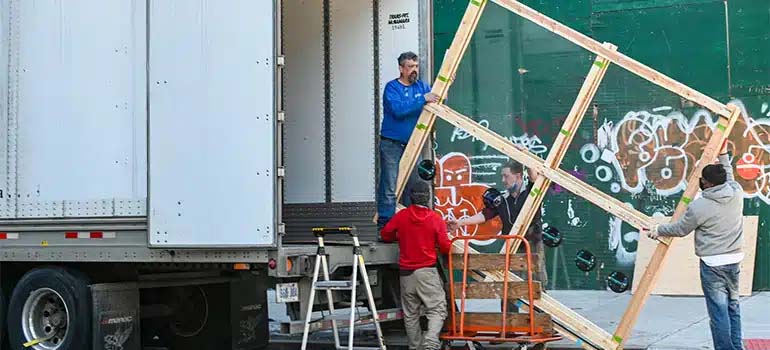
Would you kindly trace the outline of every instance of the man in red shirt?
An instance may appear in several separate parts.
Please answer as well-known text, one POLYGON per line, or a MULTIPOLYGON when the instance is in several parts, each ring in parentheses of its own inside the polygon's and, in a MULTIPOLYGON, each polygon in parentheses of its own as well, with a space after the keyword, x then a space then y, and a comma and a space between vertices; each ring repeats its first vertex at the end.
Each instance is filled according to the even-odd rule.
POLYGON ((445 223, 440 215, 429 207, 431 197, 429 183, 419 180, 412 187, 410 197, 412 205, 398 212, 384 227, 381 232, 382 239, 386 242, 398 241, 400 252, 399 262, 400 270, 401 298, 407 335, 410 349, 438 350, 441 346, 439 335, 447 314, 446 297, 441 277, 436 267, 437 261, 436 246, 442 254, 448 254, 451 248, 450 236, 445 223), (421 305, 428 320, 427 331, 423 334, 419 321, 421 305))

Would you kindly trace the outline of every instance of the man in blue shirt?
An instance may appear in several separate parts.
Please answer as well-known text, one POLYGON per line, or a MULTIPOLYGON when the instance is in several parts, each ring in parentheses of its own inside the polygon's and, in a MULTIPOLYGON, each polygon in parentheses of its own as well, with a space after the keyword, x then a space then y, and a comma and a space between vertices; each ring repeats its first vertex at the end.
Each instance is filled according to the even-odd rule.
MULTIPOLYGON (((438 96, 430 92, 431 88, 428 84, 418 79, 419 67, 418 56, 411 52, 404 52, 398 58, 400 77, 387 83, 383 96, 383 107, 384 111, 380 134, 380 174, 377 199, 378 225, 379 231, 394 214, 396 205, 396 196, 395 191, 400 160, 425 103, 433 103, 439 100, 438 96)), ((414 180, 410 178, 410 183, 414 180)))

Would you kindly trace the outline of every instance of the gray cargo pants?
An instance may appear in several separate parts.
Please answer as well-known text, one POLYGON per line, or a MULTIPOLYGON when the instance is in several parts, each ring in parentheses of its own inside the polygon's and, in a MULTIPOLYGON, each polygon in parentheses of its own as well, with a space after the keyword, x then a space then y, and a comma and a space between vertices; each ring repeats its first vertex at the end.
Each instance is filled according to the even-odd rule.
POLYGON ((401 288, 401 298, 404 315, 404 319, 408 341, 409 350, 438 350, 441 346, 439 336, 447 315, 446 295, 440 275, 435 267, 428 267, 416 270, 410 273, 402 271, 400 278, 401 288), (423 334, 419 320, 421 307, 428 321, 427 331, 423 334))

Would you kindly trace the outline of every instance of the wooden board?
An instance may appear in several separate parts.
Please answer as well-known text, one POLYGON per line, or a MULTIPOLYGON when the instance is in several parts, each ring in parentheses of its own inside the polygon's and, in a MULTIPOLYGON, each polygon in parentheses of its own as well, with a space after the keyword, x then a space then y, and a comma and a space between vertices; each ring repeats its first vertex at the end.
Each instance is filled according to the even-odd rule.
MULTIPOLYGON (((465 299, 503 299, 503 282, 470 282, 466 284, 465 299)), ((528 284, 524 281, 515 281, 509 280, 508 285, 508 299, 520 299, 518 298, 528 299, 528 284)), ((541 286, 540 282, 533 282, 533 299, 540 299, 541 295, 541 286)), ((456 283, 454 289, 456 299, 461 299, 462 283, 456 283)))
MULTIPOLYGON (((469 269, 474 270, 505 270, 505 254, 473 254, 468 256, 469 262, 469 269)), ((527 262, 525 254, 511 254, 509 261, 509 271, 527 271, 527 262)), ((452 254, 452 259, 453 269, 458 270, 463 269, 464 263, 462 254, 452 254)), ((537 262, 538 258, 537 254, 531 254, 531 261, 532 265, 531 270, 534 272, 538 272, 540 267, 537 262)))
MULTIPOLYGON (((694 233, 683 238, 679 239, 677 243, 670 248, 669 257, 663 265, 659 273, 658 280, 651 294, 661 295, 684 296, 703 296, 700 280, 699 265, 700 259, 694 254, 694 233)), ((741 272, 739 290, 741 296, 750 296, 752 289, 758 225, 758 216, 745 216, 744 221, 744 241, 743 250, 745 257, 741 265, 741 272)), ((641 236, 638 243, 632 290, 634 292, 641 275, 649 262, 657 242, 645 236, 641 236)), ((669 218, 660 218, 659 222, 667 222, 669 218)))
MULTIPOLYGON (((502 324, 502 313, 488 313, 466 312, 464 318, 464 331, 493 332, 500 331, 502 324)), ((508 313, 506 316, 506 327, 508 331, 520 332, 529 330, 529 313, 508 313)), ((535 313, 535 332, 539 331, 545 334, 553 334, 554 330, 553 324, 550 315, 539 313, 535 313)), ((458 330, 460 326, 460 313, 458 312, 455 320, 458 330)), ((447 321, 451 324, 450 316, 447 321)))

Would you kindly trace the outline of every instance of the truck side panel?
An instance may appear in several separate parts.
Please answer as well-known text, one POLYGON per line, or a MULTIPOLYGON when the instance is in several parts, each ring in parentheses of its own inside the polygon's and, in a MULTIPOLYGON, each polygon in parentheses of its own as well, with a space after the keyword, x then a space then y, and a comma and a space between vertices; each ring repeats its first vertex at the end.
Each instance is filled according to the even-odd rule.
POLYGON ((7 35, 8 43, 4 48, 11 63, 7 72, 9 108, 4 111, 4 119, 14 121, 4 123, 5 165, 0 172, 5 183, 0 185, 10 209, 2 216, 20 218, 81 216, 122 216, 141 215, 146 195, 146 142, 145 83, 144 4, 140 2, 110 2, 92 0, 75 2, 55 1, 43 2, 11 1, 4 11, 5 20, 11 30, 7 35))

